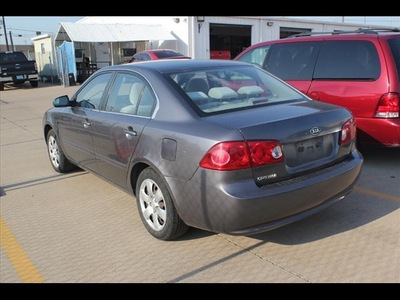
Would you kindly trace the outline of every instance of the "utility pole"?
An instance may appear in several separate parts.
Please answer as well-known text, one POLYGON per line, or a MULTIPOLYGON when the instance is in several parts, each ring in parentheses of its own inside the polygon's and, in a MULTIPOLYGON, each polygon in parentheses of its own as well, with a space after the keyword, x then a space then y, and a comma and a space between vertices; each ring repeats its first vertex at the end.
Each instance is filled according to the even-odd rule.
POLYGON ((9 33, 10 37, 11 47, 12 51, 15 51, 15 48, 13 43, 12 34, 10 30, 9 33))
POLYGON ((7 35, 6 26, 5 19, 3 15, 2 17, 2 21, 4 29, 4 34, 6 42, 7 50, 8 51, 9 51, 9 47, 7 35))

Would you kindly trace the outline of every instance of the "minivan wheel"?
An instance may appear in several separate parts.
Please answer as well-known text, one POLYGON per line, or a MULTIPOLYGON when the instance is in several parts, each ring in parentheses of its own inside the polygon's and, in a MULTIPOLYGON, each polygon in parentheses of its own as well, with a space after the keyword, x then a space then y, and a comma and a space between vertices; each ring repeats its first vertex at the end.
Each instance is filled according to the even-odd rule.
POLYGON ((171 240, 179 237, 186 233, 189 227, 182 221, 177 212, 171 196, 166 186, 160 176, 151 168, 147 168, 142 171, 138 178, 138 181, 136 187, 136 194, 137 204, 140 216, 143 223, 148 232, 155 237, 162 240, 171 240))
POLYGON ((76 166, 69 161, 66 157, 61 148, 58 142, 57 137, 55 131, 52 129, 48 132, 47 137, 47 146, 49 158, 54 169, 56 171, 60 173, 65 173, 70 171, 76 168, 76 166))

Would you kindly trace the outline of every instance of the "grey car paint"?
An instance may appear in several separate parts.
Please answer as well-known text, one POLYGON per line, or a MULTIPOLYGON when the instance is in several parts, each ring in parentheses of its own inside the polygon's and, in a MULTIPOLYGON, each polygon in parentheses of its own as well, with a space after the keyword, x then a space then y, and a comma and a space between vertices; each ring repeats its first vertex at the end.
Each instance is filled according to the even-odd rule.
MULTIPOLYGON (((333 204, 349 193, 360 175, 363 159, 353 142, 341 146, 337 143, 342 125, 353 116, 347 109, 314 101, 302 95, 302 99, 272 105, 260 106, 255 109, 232 111, 204 116, 195 111, 183 92, 171 84, 167 74, 193 69, 253 67, 244 63, 226 61, 181 60, 138 63, 103 68, 91 77, 109 73, 123 72, 135 74, 144 80, 156 99, 157 105, 151 117, 142 117, 103 111, 104 103, 97 109, 74 107, 53 108, 45 113, 43 122, 46 134, 49 128, 54 128, 60 138, 60 144, 69 160, 81 167, 91 171, 128 192, 134 194, 138 175, 147 165, 154 169, 161 177, 171 195, 178 214, 185 224, 206 230, 234 234, 251 234, 275 228, 302 218, 333 204), (207 151, 214 145, 222 141, 246 141, 256 139, 272 139, 281 141, 286 157, 285 163, 232 171, 216 171, 199 167, 199 163, 207 151), (299 154, 297 149, 307 147, 316 153, 314 132, 318 133, 318 142, 325 145, 326 152, 313 159, 299 154), (127 152, 123 155, 115 151, 116 136, 121 136, 127 152)), ((71 100, 90 82, 90 77, 71 100)), ((102 101, 109 95, 104 93, 102 101)))

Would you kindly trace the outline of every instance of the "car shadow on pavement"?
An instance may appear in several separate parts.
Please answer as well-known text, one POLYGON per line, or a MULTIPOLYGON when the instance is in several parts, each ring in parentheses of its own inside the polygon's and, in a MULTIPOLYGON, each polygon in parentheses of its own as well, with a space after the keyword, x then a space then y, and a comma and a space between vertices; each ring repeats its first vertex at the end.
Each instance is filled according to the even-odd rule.
POLYGON ((218 234, 216 233, 207 231, 191 227, 190 227, 187 233, 183 236, 175 240, 178 241, 184 241, 195 240, 207 237, 218 234))
POLYGON ((26 83, 18 84, 8 83, 4 85, 4 92, 16 90, 27 90, 45 88, 52 86, 62 86, 60 85, 62 84, 58 83, 45 82, 47 83, 41 82, 40 81, 37 87, 32 87, 29 82, 24 82, 26 83))
POLYGON ((38 178, 21 182, 19 182, 7 185, 0 187, 0 196, 2 196, 6 195, 6 192, 9 191, 41 184, 65 179, 65 178, 83 175, 89 173, 79 168, 78 168, 66 174, 57 174, 45 177, 38 178))
POLYGON ((307 243, 319 240, 361 227, 382 217, 400 208, 400 203, 397 203, 369 197, 354 199, 349 196, 340 202, 329 208, 307 218, 267 232, 252 236, 256 239, 287 245, 294 245, 307 243))

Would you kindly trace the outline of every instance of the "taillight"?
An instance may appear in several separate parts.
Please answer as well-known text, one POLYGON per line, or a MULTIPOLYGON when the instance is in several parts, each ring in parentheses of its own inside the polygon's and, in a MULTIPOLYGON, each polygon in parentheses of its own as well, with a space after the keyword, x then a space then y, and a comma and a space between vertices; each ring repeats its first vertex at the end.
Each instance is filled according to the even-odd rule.
POLYGON ((375 117, 380 118, 397 118, 399 117, 400 107, 400 101, 399 99, 400 97, 398 93, 386 93, 380 98, 376 111, 375 117))
POLYGON ((356 138, 356 125, 354 119, 352 118, 342 125, 342 127, 339 139, 339 145, 345 144, 356 138))
POLYGON ((284 159, 282 148, 279 142, 275 141, 251 141, 247 142, 241 141, 233 141, 231 142, 223 142, 215 145, 209 150, 200 162, 200 167, 209 169, 225 171, 228 170, 236 170, 269 164, 282 162, 284 159))

